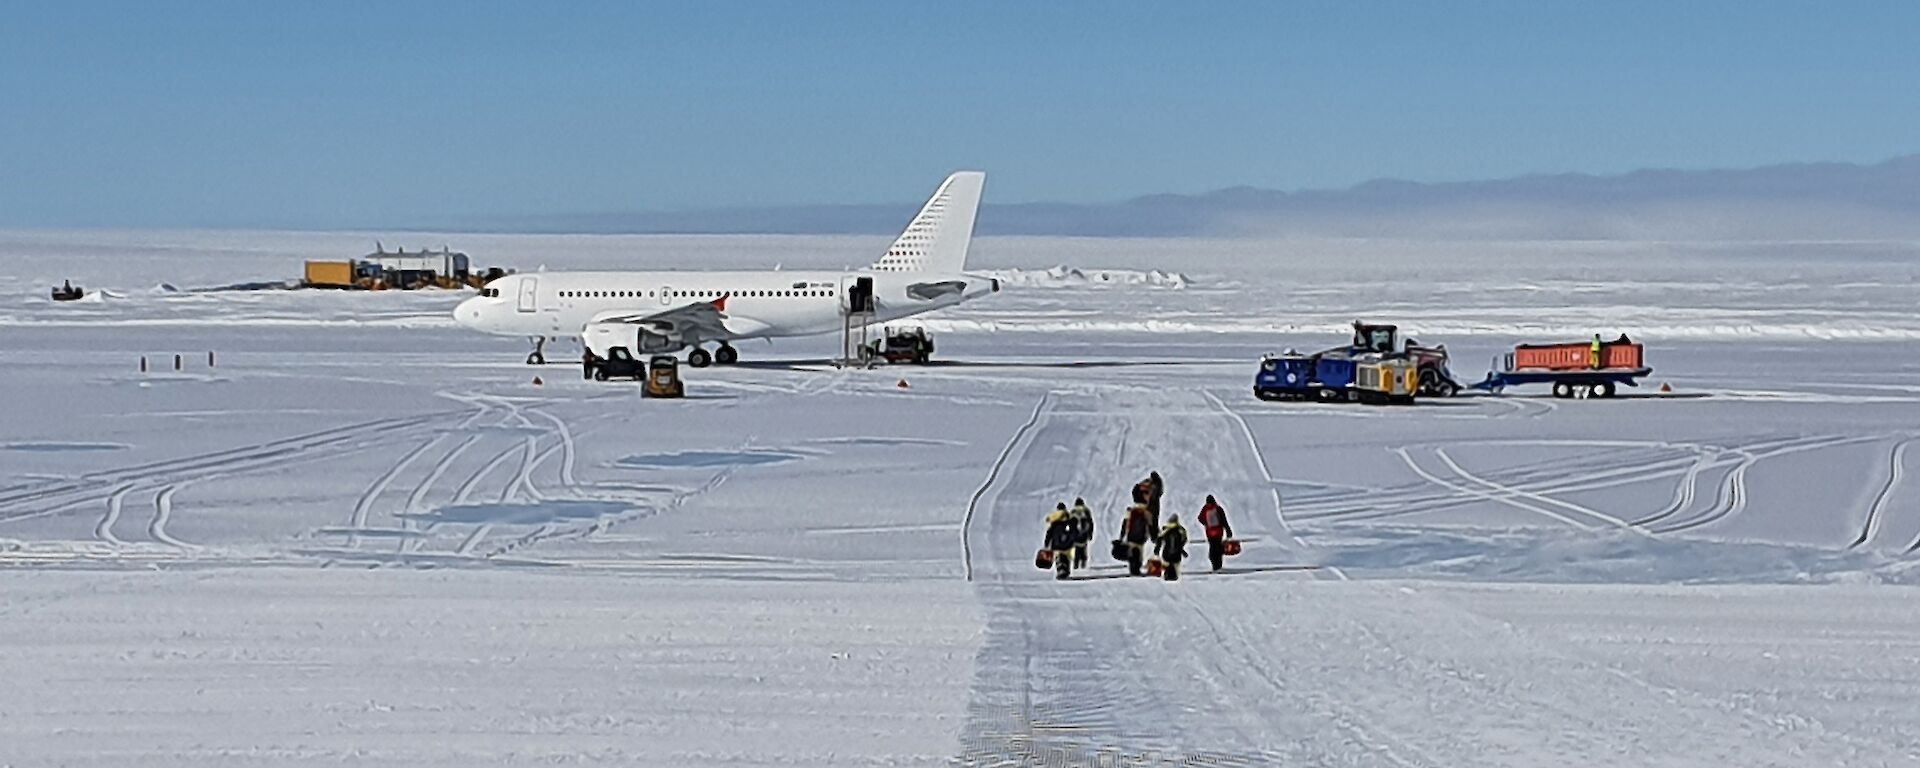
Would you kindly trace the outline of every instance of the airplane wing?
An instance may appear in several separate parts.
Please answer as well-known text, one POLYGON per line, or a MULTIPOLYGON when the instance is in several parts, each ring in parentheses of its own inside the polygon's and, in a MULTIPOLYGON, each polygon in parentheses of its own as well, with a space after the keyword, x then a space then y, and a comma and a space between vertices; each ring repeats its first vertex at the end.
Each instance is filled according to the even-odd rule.
POLYGON ((635 325, 645 332, 670 339, 683 344, 696 344, 703 341, 728 339, 735 335, 724 325, 727 318, 725 307, 728 297, 723 296, 710 302, 698 302, 653 312, 612 312, 596 317, 594 322, 615 322, 635 325))

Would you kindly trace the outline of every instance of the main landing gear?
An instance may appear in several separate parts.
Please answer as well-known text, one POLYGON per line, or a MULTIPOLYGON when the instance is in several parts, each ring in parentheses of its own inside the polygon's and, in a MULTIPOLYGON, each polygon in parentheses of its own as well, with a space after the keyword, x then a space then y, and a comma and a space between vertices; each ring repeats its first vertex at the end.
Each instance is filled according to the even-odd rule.
POLYGON ((704 368, 716 363, 723 365, 732 365, 738 362, 738 351, 729 344, 721 343, 711 354, 703 348, 698 346, 693 347, 687 354, 687 364, 694 368, 704 368))
POLYGON ((544 336, 532 337, 533 346, 533 350, 526 359, 526 364, 531 365, 545 365, 546 360, 543 354, 545 338, 544 336))

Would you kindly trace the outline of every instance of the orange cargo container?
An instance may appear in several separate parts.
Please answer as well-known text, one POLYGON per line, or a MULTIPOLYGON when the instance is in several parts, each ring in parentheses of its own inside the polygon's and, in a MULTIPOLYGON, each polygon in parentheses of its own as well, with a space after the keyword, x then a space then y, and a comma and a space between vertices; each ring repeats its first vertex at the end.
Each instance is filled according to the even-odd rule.
MULTIPOLYGON (((1570 343, 1550 345, 1520 345, 1515 347, 1513 357, 1513 370, 1534 370, 1567 371, 1591 369, 1590 359, 1591 343, 1570 343)), ((1643 345, 1632 342, 1603 342, 1600 368, 1635 370, 1644 367, 1643 345)))
POLYGON ((305 266, 305 281, 309 286, 346 288, 354 286, 354 266, 351 262, 337 261, 306 261, 305 266))

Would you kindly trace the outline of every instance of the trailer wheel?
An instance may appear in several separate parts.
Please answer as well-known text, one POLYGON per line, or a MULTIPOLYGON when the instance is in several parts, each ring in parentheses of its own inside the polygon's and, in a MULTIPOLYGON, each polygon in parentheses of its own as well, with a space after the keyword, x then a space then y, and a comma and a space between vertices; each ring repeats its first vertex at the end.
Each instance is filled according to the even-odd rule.
POLYGON ((1603 382, 1595 386, 1595 396, 1605 398, 1613 398, 1616 394, 1616 388, 1614 382, 1603 382))
POLYGON ((1561 399, 1570 399, 1574 396, 1573 386, 1564 382, 1558 382, 1553 385, 1553 397, 1561 399))

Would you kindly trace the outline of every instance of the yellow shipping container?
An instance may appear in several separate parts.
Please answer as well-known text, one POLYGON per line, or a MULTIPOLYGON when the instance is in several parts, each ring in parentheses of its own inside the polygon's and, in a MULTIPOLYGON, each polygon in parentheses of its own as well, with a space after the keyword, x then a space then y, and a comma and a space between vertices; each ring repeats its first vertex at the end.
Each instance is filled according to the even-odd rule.
POLYGON ((305 282, 310 285, 328 287, 351 287, 354 283, 354 271, 352 262, 338 261, 306 261, 305 266, 305 282))

